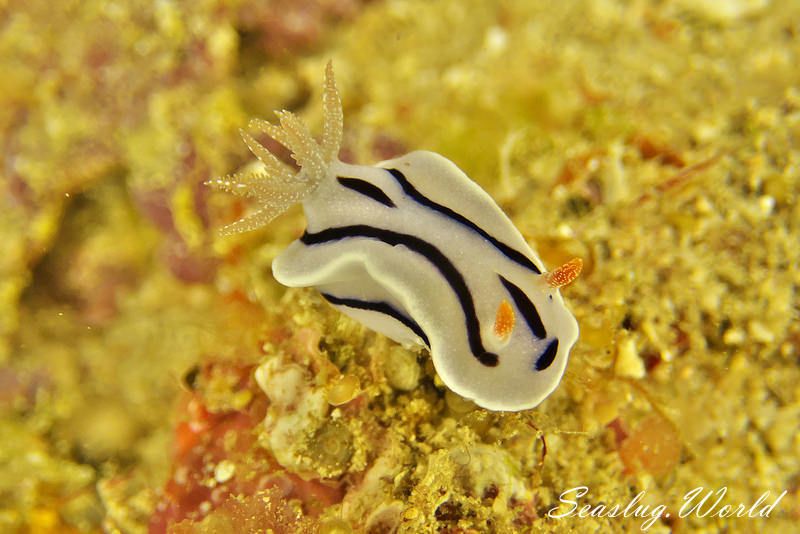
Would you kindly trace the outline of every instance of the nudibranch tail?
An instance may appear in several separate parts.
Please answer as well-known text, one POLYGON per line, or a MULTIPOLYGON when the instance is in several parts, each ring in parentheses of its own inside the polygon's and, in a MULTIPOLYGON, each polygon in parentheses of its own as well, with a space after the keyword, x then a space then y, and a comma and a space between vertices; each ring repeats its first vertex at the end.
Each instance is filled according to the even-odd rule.
POLYGON ((294 173, 273 154, 245 130, 239 131, 245 143, 263 166, 263 172, 241 173, 210 180, 206 184, 222 191, 256 199, 259 206, 256 211, 221 229, 221 234, 231 234, 253 230, 265 225, 295 203, 302 201, 313 192, 327 175, 331 164, 337 161, 342 137, 342 111, 341 102, 335 82, 332 63, 328 62, 326 69, 323 100, 324 106, 324 130, 321 144, 314 139, 304 122, 290 111, 277 111, 280 126, 258 119, 251 120, 248 128, 260 131, 289 149, 300 168, 300 172, 294 173))

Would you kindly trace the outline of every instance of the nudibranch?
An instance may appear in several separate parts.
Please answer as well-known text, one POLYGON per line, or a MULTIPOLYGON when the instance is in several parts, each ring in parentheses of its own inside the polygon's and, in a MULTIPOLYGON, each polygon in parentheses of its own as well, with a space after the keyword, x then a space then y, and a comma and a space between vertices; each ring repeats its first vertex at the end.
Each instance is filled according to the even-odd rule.
POLYGON ((208 184, 227 192, 255 198, 259 205, 254 213, 223 228, 224 234, 251 230, 266 224, 294 203, 302 202, 307 222, 306 231, 273 261, 272 272, 278 282, 291 287, 315 287, 330 304, 354 319, 404 345, 422 345, 428 348, 435 368, 445 385, 458 394, 489 410, 518 411, 535 407, 556 388, 565 370, 570 350, 578 338, 578 325, 561 298, 558 288, 574 280, 581 268, 577 259, 550 273, 494 200, 451 161, 433 152, 418 151, 371 166, 345 164, 338 159, 343 123, 341 103, 330 62, 325 72, 323 137, 318 143, 300 119, 288 111, 276 112, 281 126, 254 119, 250 125, 290 149, 301 170, 295 174, 247 132, 241 131, 245 143, 260 161, 262 171, 211 180, 208 184))

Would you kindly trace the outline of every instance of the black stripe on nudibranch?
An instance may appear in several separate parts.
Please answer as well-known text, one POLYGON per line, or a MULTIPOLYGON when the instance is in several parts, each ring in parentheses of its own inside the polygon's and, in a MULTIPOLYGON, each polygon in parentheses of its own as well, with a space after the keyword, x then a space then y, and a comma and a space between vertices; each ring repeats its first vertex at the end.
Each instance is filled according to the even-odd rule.
POLYGON ((388 303, 380 301, 368 301, 350 298, 341 298, 330 294, 322 293, 323 298, 333 304, 358 309, 377 312, 388 316, 400 322, 420 338, 422 339, 426 346, 430 347, 429 339, 418 323, 388 303))
POLYGON ((375 185, 367 181, 356 178, 338 176, 337 180, 341 185, 358 193, 368 197, 388 207, 392 208, 396 207, 394 203, 391 199, 385 192, 375 185))
POLYGON ((557 338, 550 342, 545 350, 535 363, 535 369, 538 371, 542 371, 548 368, 553 362, 556 356, 558 351, 558 347, 559 343, 557 338))
POLYGON ((428 198, 420 192, 410 183, 402 172, 396 169, 386 169, 396 180, 400 185, 406 194, 418 203, 443 215, 471 229, 488 241, 497 249, 509 259, 520 265, 533 271, 537 274, 541 274, 540 269, 523 253, 500 241, 469 219, 451 209, 428 198))
POLYGON ((402 245, 414 252, 421 255, 434 265, 450 286, 458 299, 465 317, 465 325, 467 332, 468 342, 473 355, 480 363, 488 367, 498 366, 499 360, 496 354, 488 352, 483 346, 480 334, 480 324, 477 317, 472 296, 462 275, 449 259, 434 245, 413 235, 398 233, 393 231, 365 225, 353 225, 350 226, 330 228, 311 234, 306 232, 299 240, 307 245, 312 245, 354 238, 369 238, 378 240, 392 246, 402 245))
POLYGON ((537 338, 542 339, 546 338, 546 331, 537 310, 535 306, 523 291, 517 286, 502 276, 498 275, 502 283, 505 287, 520 312, 528 325, 531 331, 537 338))

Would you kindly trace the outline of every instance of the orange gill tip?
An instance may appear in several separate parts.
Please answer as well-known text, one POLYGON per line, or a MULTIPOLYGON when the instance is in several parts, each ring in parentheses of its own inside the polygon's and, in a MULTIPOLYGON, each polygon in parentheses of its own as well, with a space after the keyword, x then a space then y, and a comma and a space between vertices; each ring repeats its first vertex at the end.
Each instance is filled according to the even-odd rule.
POLYGON ((497 309, 494 325, 494 332, 501 340, 505 340, 512 331, 515 324, 515 314, 513 309, 508 300, 503 299, 497 309))
POLYGON ((576 257, 552 271, 545 274, 545 280, 550 287, 558 289, 565 286, 573 282, 579 275, 582 269, 583 265, 582 259, 576 257))

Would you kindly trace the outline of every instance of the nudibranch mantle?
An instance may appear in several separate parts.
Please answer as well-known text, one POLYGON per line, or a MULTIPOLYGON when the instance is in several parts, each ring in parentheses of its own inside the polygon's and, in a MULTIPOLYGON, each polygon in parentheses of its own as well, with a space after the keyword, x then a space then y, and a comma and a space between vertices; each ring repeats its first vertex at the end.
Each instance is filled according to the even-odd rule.
POLYGON ((566 307, 555 283, 549 283, 543 264, 493 199, 452 162, 434 152, 418 151, 372 166, 350 165, 337 160, 342 130, 341 105, 330 62, 326 70, 324 135, 318 144, 299 119, 287 112, 279 112, 280 127, 258 120, 250 124, 290 148, 301 169, 295 176, 245 131, 242 137, 265 167, 265 173, 222 178, 208 182, 219 189, 258 198, 259 210, 222 230, 228 232, 246 231, 264 225, 294 202, 302 202, 307 221, 306 232, 275 259, 272 268, 276 280, 289 287, 316 287, 327 301, 350 317, 404 345, 422 345, 429 348, 434 366, 447 388, 489 410, 517 411, 535 407, 556 388, 565 370, 570 350, 578 338, 578 324, 566 307))

